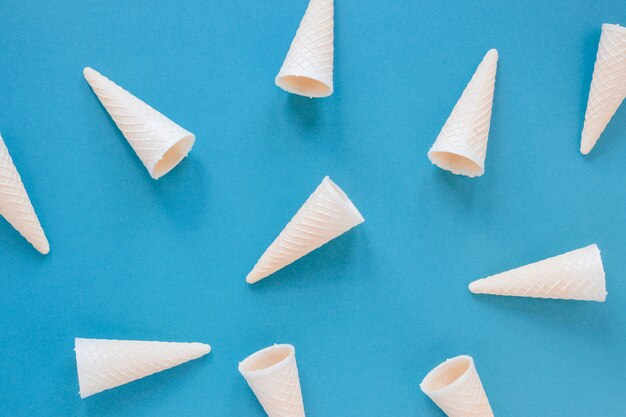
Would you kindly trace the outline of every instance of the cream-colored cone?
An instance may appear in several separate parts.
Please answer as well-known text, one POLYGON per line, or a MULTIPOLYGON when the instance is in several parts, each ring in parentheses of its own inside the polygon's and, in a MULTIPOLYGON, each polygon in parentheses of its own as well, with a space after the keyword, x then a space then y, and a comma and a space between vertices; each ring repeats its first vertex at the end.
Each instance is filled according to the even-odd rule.
POLYGON ((486 294, 546 298, 598 301, 603 302, 606 298, 605 274, 599 249, 596 244, 592 245, 505 272, 472 282, 469 286, 470 292, 478 294, 486 294))
POLYGON ((333 93, 334 17, 334 7, 333 0, 311 0, 291 45, 286 58, 275 80, 277 86, 289 92, 303 96, 320 98, 329 96, 333 93))
POLYGON ((84 71, 84 76, 107 111, 146 167, 152 178, 157 179, 169 172, 185 158, 194 144, 195 136, 166 117, 159 112, 91 68, 87 67, 84 71))
POLYGON ((492 49, 486 54, 453 110, 428 153, 429 158, 434 165, 458 175, 465 175, 471 177, 481 176, 484 172, 484 166, 487 148, 498 58, 498 51, 492 49))
POLYGON ((141 341, 94 339, 75 338, 75 349, 80 391, 80 396, 84 398, 108 389, 116 387, 181 364, 208 354, 211 349, 210 345, 198 343, 184 343, 141 341))
POLYGON ((626 96, 626 28, 610 24, 603 24, 593 75, 582 134, 580 152, 587 155, 595 145, 608 123, 619 107, 626 96))
POLYGON ((304 417, 305 415, 296 360, 294 346, 286 344, 272 346, 261 350, 248 357, 239 364, 239 370, 253 391, 269 417, 304 417))
POLYGON ((23 184, 2 137, 0 135, 0 214, 29 242, 40 252, 43 254, 49 253, 49 244, 23 184))
POLYGON ((318 187, 261 257, 246 279, 248 283, 252 284, 268 276, 344 233, 365 220, 345 193, 327 176, 318 187))
POLYGON ((420 385, 421 390, 427 395, 450 417, 494 417, 493 413, 474 364, 473 357, 462 355, 447 360, 429 372, 420 385))

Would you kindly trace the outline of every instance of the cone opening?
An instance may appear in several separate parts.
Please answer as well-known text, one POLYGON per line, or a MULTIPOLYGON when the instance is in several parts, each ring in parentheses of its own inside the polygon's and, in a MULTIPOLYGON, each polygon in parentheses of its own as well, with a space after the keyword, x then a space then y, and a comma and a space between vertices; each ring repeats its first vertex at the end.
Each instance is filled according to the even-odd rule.
POLYGON ((164 153, 162 157, 155 165, 152 171, 152 177, 157 179, 166 174, 179 164, 187 155, 193 146, 195 139, 194 134, 189 134, 176 142, 164 153))
POLYGON ((281 88, 288 92, 308 97, 315 98, 327 97, 332 94, 332 87, 320 81, 310 77, 293 75, 288 75, 286 76, 277 77, 276 84, 281 88))
POLYGON ((438 391, 446 388, 452 385, 468 373, 472 366, 473 362, 472 358, 468 356, 459 356, 448 360, 434 368, 422 381, 421 388, 425 393, 438 391))
POLYGON ((257 373, 270 370, 271 368, 280 364, 294 354, 294 348, 290 345, 275 345, 259 351, 246 358, 240 365, 240 371, 248 373, 257 373))
POLYGON ((353 203, 349 198, 346 193, 327 176, 324 178, 323 182, 330 187, 331 191, 332 191, 344 202, 346 206, 355 216, 357 218, 362 222, 364 220, 361 214, 353 203))
POLYGON ((435 151, 428 154, 434 164, 443 169, 450 171, 455 174, 459 174, 473 177, 482 175, 484 172, 483 168, 471 159, 462 155, 456 153, 439 151, 435 151))

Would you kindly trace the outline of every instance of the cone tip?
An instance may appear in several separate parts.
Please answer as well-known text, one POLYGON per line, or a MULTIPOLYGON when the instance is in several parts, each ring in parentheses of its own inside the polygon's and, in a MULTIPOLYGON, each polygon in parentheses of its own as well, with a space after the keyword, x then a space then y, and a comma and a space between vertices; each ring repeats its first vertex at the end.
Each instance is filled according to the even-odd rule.
POLYGON ((211 352, 211 346, 207 344, 201 343, 197 343, 198 347, 198 350, 201 355, 202 356, 203 356, 211 352))
POLYGON ((248 274, 246 278, 246 282, 249 284, 253 284, 260 280, 260 279, 257 275, 254 270, 248 274))
POLYGON ((95 70, 90 67, 85 67, 83 70, 83 74, 85 78, 86 78, 91 75, 93 75, 98 72, 95 71, 95 70))
POLYGON ((483 289, 483 284, 482 286, 483 279, 479 279, 470 283, 468 286, 469 291, 475 294, 477 294, 481 293, 483 289))
POLYGON ((580 149, 581 154, 586 155, 590 153, 590 152, 593 148, 595 144, 592 140, 590 140, 586 135, 582 135, 580 149))
POLYGON ((489 50, 486 55, 489 56, 493 56, 497 59, 499 56, 497 49, 493 48, 489 50))
POLYGON ((50 252, 50 248, 48 240, 44 237, 43 242, 41 242, 37 245, 35 247, 41 254, 46 255, 50 252))

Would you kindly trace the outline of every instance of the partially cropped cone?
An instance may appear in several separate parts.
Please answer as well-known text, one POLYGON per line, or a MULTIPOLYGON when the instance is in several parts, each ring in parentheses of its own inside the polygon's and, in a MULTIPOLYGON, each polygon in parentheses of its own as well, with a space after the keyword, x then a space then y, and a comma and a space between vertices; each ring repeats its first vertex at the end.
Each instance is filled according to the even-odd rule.
POLYGON ((185 158, 194 144, 195 136, 166 117, 159 112, 96 71, 87 67, 84 71, 84 76, 103 105, 147 169, 152 178, 157 179, 169 172, 185 158))
POLYGON ((333 92, 334 28, 334 7, 333 0, 311 0, 288 52, 285 60, 275 80, 276 85, 289 92, 303 96, 320 98, 330 96, 333 92))
POLYGON ((295 355, 295 350, 292 345, 282 344, 272 346, 261 350, 251 355, 239 364, 239 370, 253 391, 269 417, 304 417, 305 415, 298 372, 295 355))
POLYGON ((327 176, 318 187, 261 257, 246 279, 248 283, 252 284, 268 276, 344 233, 364 221, 363 217, 345 193, 327 176))
POLYGON ((481 176, 484 172, 485 161, 487 148, 498 58, 498 51, 492 49, 486 54, 453 110, 428 153, 429 158, 434 165, 458 175, 465 175, 471 177, 481 176))
POLYGON ((493 417, 494 415, 478 374, 472 357, 463 355, 445 361, 429 372, 420 385, 421 390, 427 395, 450 417, 493 417))
POLYGON ((208 354, 211 349, 209 345, 198 343, 185 343, 142 341, 91 339, 75 338, 75 349, 81 399, 89 396, 127 383, 173 367, 208 354))
POLYGON ((596 244, 592 245, 521 267, 505 272, 472 282, 469 286, 470 292, 478 294, 489 294, 498 295, 594 301, 604 302, 606 298, 605 274, 599 249, 596 244))
POLYGON ((2 137, 0 135, 0 214, 30 243, 42 254, 48 254, 50 249, 49 244, 23 184, 2 137))
POLYGON ((617 25, 603 24, 593 75, 582 134, 580 152, 587 155, 595 145, 608 123, 619 107, 626 96, 626 28, 617 25))

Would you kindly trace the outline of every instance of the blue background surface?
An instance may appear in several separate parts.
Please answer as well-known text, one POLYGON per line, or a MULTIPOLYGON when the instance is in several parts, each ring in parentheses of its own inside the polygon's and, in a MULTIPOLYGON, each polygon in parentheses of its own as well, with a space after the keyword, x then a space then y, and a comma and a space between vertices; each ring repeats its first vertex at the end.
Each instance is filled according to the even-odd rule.
POLYGON ((626 193, 626 106, 621 107, 588 158, 577 151, 602 22, 626 24, 624 1, 336 1, 335 92, 329 99, 312 100, 283 93, 273 82, 307 4, 307 0, 162 2, 115 1, 3 2, 0 29, 0 128, 52 245, 50 256, 41 256, 4 221, 0 221, 0 416, 263 416, 263 411, 237 370, 237 363, 252 352, 278 341, 296 345, 307 416, 443 416, 417 386, 426 373, 447 357, 465 353, 473 355, 496 416, 626 416, 626 280, 626 193), (73 337, 208 342, 214 349, 208 357, 84 400, 79 399, 73 347, 73 337), (596 242, 602 250, 609 294, 606 304, 477 296, 466 290, 472 280, 596 242), (198 136, 190 157, 159 181, 152 180, 82 77, 84 66, 92 66, 198 136), (245 274, 326 174, 349 194, 366 219, 364 224, 255 286, 245 284, 245 274), (500 54, 485 176, 475 179, 457 177, 433 167, 425 155, 485 52, 493 46, 500 54))

